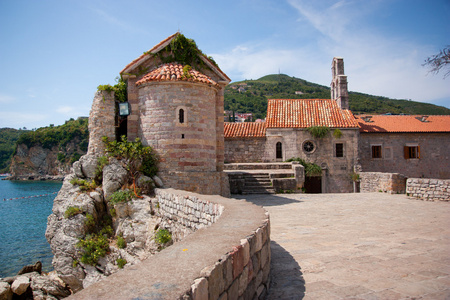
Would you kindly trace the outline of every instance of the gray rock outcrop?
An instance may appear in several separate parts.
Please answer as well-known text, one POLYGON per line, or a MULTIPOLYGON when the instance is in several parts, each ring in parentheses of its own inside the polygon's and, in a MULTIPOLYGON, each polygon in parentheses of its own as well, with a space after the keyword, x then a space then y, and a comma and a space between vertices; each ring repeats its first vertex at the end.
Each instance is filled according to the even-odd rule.
MULTIPOLYGON (((102 185, 88 191, 83 191, 78 185, 70 183, 82 179, 91 182, 97 174, 97 156, 88 154, 84 156, 74 164, 73 172, 65 178, 63 185, 54 201, 52 213, 48 218, 46 236, 54 255, 53 266, 59 278, 75 292, 84 288, 119 270, 119 260, 126 261, 125 267, 135 264, 157 251, 159 247, 154 240, 155 231, 160 225, 161 219, 154 214, 155 199, 145 195, 127 202, 114 204, 109 201, 110 196, 120 189, 127 188, 130 181, 129 174, 120 161, 114 158, 109 158, 109 163, 103 168, 102 185), (107 255, 98 259, 94 266, 81 261, 82 249, 78 246, 80 239, 86 239, 88 235, 94 232, 99 234, 108 227, 106 220, 110 219, 112 234, 108 237, 109 247, 107 255), (66 212, 75 207, 79 210, 69 216, 66 212), (120 237, 125 241, 125 245, 117 245, 118 237, 120 237)), ((136 181, 138 189, 146 194, 150 194, 155 184, 151 178, 141 175, 136 181)))
MULTIPOLYGON (((46 148, 39 144, 28 146, 24 144, 18 144, 14 155, 11 162, 11 179, 24 180, 58 180, 66 175, 70 173, 71 164, 69 159, 59 160, 57 154, 62 153, 60 148, 58 146, 54 146, 50 149, 46 148)), ((68 158, 77 153, 86 153, 79 147, 80 139, 76 138, 65 146, 64 156, 68 158)))
POLYGON ((0 300, 21 299, 61 299, 70 295, 71 291, 63 281, 57 277, 57 275, 53 272, 44 275, 34 271, 32 272, 28 272, 17 276, 0 279, 0 300))

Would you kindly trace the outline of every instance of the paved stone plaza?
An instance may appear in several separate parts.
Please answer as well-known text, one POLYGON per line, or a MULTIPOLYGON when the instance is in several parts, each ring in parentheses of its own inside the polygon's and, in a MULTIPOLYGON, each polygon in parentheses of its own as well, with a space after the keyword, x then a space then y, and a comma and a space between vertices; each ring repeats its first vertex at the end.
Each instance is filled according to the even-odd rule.
POLYGON ((404 195, 391 195, 380 193, 364 193, 362 194, 308 194, 248 195, 236 197, 261 205, 269 211, 271 220, 272 280, 268 299, 450 299, 450 202, 428 202, 410 199, 404 195))

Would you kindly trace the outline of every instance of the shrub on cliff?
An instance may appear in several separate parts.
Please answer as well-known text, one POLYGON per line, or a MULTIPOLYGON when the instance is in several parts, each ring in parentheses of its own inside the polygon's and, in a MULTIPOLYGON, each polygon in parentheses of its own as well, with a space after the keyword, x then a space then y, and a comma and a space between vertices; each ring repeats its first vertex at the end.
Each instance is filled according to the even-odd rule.
POLYGON ((86 239, 82 239, 77 243, 77 247, 81 248, 82 255, 80 259, 81 263, 92 265, 96 265, 99 259, 100 258, 105 256, 109 250, 109 243, 107 238, 103 235, 95 234, 86 236, 86 239))
POLYGON ((136 188, 136 179, 140 173, 150 177, 156 175, 157 171, 157 158, 155 153, 150 146, 144 146, 139 138, 136 138, 134 142, 128 141, 126 136, 122 136, 120 141, 110 141, 107 137, 103 137, 103 141, 105 144, 107 156, 111 156, 116 158, 122 162, 128 172, 130 180, 129 184, 132 184, 136 198, 139 197, 136 188))

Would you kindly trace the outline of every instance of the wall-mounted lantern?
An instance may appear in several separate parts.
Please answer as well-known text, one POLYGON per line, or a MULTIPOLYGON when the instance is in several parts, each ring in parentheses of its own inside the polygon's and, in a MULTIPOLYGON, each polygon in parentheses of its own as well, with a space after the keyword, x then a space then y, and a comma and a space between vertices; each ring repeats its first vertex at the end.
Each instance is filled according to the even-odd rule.
POLYGON ((119 103, 119 116, 123 116, 122 117, 130 115, 130 111, 131 111, 130 107, 129 102, 121 102, 123 103, 119 103))

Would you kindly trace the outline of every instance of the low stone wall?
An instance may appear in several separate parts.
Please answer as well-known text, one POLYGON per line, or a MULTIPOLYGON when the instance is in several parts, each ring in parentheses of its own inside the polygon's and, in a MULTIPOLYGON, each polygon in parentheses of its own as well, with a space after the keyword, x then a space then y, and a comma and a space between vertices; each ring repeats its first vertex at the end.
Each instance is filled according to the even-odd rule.
POLYGON ((383 192, 391 194, 404 194, 406 191, 406 178, 404 175, 397 173, 368 172, 360 172, 360 190, 362 193, 367 192, 383 192))
POLYGON ((208 195, 202 195, 171 189, 156 189, 156 196, 158 197, 160 213, 170 218, 176 222, 185 223, 185 226, 198 227, 199 229, 178 242, 145 260, 139 265, 129 266, 101 281, 73 295, 70 299, 236 299, 263 299, 266 295, 270 280, 270 223, 268 214, 262 208, 242 200, 238 200, 208 195))
POLYGON ((406 191, 407 195, 413 197, 428 201, 450 201, 450 180, 436 179, 414 178, 409 178, 406 183, 406 191))

